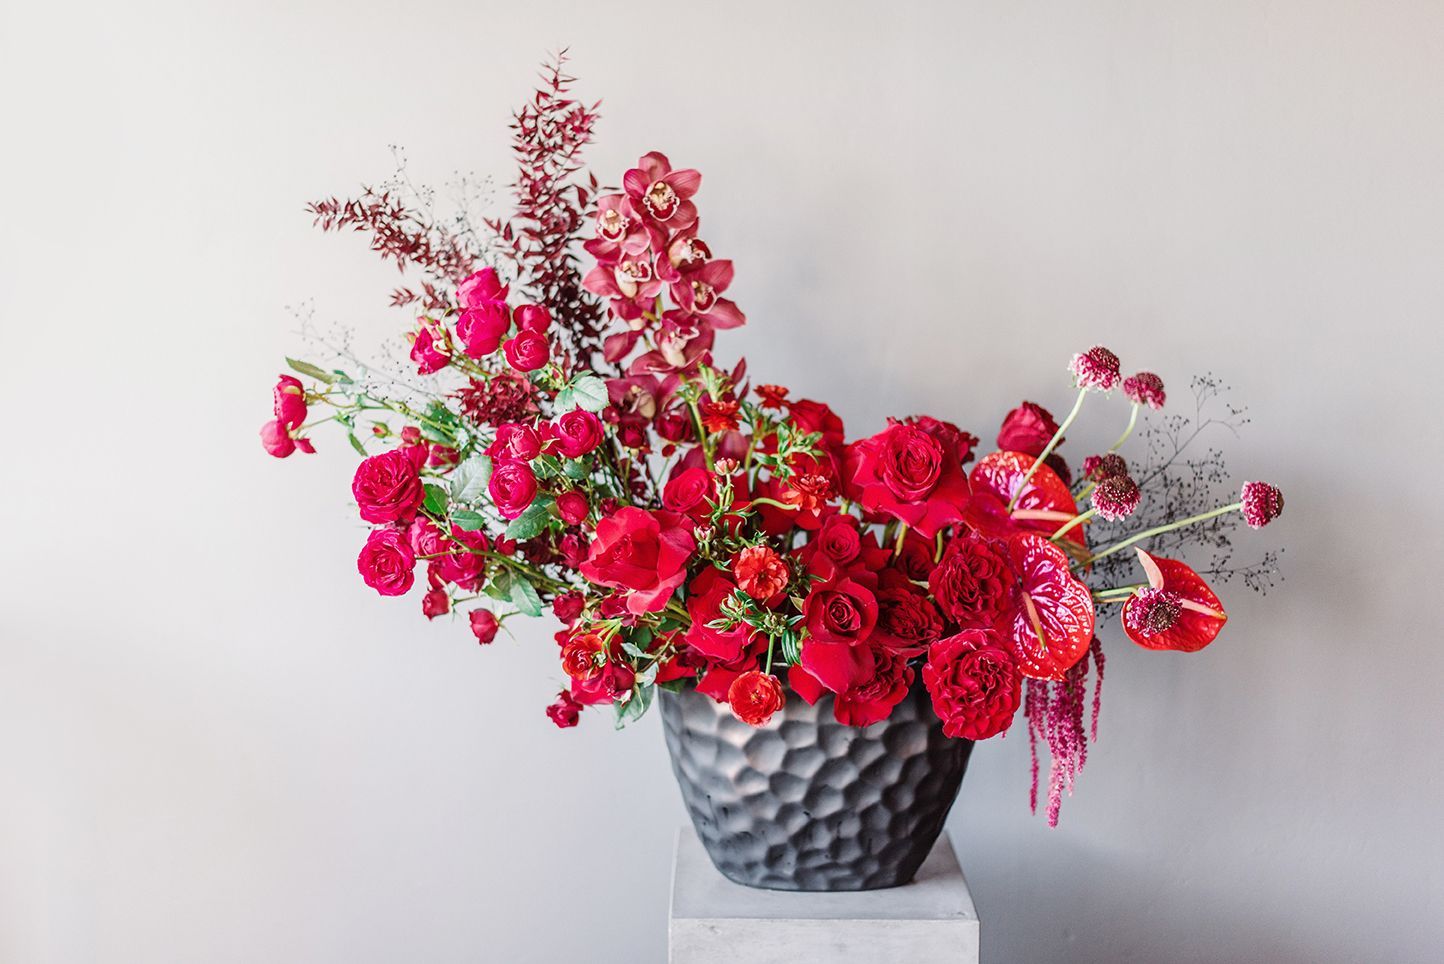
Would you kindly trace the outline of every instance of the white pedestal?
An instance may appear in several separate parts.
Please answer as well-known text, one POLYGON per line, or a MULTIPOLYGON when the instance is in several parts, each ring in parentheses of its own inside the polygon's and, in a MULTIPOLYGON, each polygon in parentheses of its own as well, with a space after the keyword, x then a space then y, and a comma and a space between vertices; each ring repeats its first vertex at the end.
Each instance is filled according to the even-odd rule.
POLYGON ((674 964, 867 964, 905 960, 909 964, 979 964, 979 923, 965 878, 945 832, 911 884, 883 890, 831 894, 781 892, 743 887, 726 879, 714 868, 691 827, 679 831, 673 873, 669 929, 669 963, 674 964))

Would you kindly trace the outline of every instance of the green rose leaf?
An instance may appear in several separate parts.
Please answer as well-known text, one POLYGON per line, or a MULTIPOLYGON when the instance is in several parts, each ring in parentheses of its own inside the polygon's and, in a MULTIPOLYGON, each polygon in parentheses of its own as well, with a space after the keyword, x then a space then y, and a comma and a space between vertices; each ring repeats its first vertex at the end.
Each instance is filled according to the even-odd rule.
POLYGON ((575 402, 577 406, 591 412, 599 412, 606 407, 609 401, 606 383, 596 375, 589 373, 583 373, 576 378, 570 387, 575 402))
POLYGON ((475 505, 486 491, 493 468, 491 458, 484 454, 477 454, 465 460, 453 470, 450 476, 450 492, 452 501, 466 506, 475 505))
POLYGON ((427 513, 437 517, 444 517, 448 502, 446 491, 441 486, 427 483, 424 487, 425 495, 423 507, 427 513))
POLYGON ((284 358, 289 367, 297 372, 330 385, 336 381, 336 377, 311 363, 288 357, 284 358))
POLYGON ((486 518, 474 510, 460 509, 452 512, 451 519, 454 526, 464 531, 478 531, 484 529, 486 522, 486 518))
POLYGON ((535 588, 524 577, 514 576, 512 580, 510 602, 521 612, 529 616, 536 617, 542 615, 542 604, 535 588))
POLYGON ((550 518, 550 511, 553 501, 550 497, 539 497, 517 518, 511 522, 506 531, 506 538, 518 541, 524 541, 532 538, 544 531, 550 518))

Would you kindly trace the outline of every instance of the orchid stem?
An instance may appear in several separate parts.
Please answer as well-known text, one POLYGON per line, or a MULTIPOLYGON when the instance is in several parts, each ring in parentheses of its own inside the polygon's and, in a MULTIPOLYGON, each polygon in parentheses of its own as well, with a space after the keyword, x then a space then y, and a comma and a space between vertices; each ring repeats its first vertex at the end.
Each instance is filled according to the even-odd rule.
POLYGON ((1134 402, 1131 407, 1130 417, 1124 432, 1108 450, 1109 453, 1117 452, 1134 430, 1136 423, 1140 407, 1139 403, 1134 402))
POLYGON ((1085 388, 1080 390, 1072 409, 1068 415, 1045 447, 1023 476, 1007 506, 1007 510, 1011 512, 1015 506, 1025 487, 1030 479, 1062 440, 1064 434, 1078 415, 1089 389, 1085 388))
POLYGON ((1092 555, 1089 560, 1090 563, 1109 556, 1142 540, 1238 510, 1242 507, 1242 502, 1236 502, 1182 520, 1146 530, 1128 538, 1092 555))

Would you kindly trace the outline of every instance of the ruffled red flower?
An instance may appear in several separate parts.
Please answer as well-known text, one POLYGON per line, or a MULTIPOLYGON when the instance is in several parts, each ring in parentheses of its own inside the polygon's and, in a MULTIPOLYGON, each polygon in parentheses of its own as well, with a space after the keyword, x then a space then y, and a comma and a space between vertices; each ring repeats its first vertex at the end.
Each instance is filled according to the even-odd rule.
POLYGON ((987 739, 1008 729, 1020 704, 1022 680, 1012 655, 989 631, 966 630, 932 645, 922 671, 924 684, 930 694, 935 713, 944 724, 944 733, 949 737, 973 740, 987 739))
POLYGON ((785 698, 780 680, 776 677, 756 670, 740 673, 728 687, 727 700, 735 716, 743 722, 755 727, 765 725, 774 714, 782 709, 785 704, 785 698))
POLYGON ((837 694, 834 701, 834 718, 844 725, 862 727, 871 725, 887 718, 895 706, 905 698, 915 679, 915 673, 904 655, 880 646, 871 646, 873 667, 870 677, 865 681, 837 694))
POLYGON ((649 511, 626 505, 598 522, 588 558, 579 567, 583 576, 598 585, 627 590, 626 609, 637 615, 664 610, 670 596, 686 577, 685 566, 696 545, 686 517, 665 510, 649 511))
POLYGON ((765 545, 747 547, 739 551, 733 562, 732 571, 740 589, 756 600, 765 601, 780 593, 786 588, 790 575, 787 565, 775 550, 765 545))

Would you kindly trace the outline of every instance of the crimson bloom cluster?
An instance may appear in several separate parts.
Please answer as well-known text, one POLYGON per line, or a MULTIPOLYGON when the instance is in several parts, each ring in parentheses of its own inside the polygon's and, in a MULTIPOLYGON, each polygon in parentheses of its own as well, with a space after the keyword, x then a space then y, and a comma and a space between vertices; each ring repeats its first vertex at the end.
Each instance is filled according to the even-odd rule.
MULTIPOLYGON (((274 418, 260 430, 264 447, 277 458, 314 451, 310 428, 337 421, 362 455, 351 489, 361 520, 371 527, 356 559, 360 577, 381 596, 404 596, 421 583, 421 609, 429 619, 456 612, 486 644, 515 616, 555 615, 559 665, 567 683, 546 712, 559 727, 574 726, 585 707, 611 706, 620 725, 645 714, 659 687, 696 687, 754 726, 767 725, 793 695, 810 703, 829 696, 838 721, 861 727, 880 721, 916 686, 925 687, 948 736, 978 741, 1005 732, 1022 707, 1030 734, 1053 750, 1049 820, 1085 753, 1082 692, 1089 667, 1104 668, 1095 619, 1100 606, 1119 606, 1123 633, 1144 648, 1196 651, 1215 639, 1228 617, 1219 598, 1186 562, 1149 555, 1140 544, 1158 534, 1234 511, 1257 527, 1280 515, 1283 497, 1267 483, 1245 483, 1238 501, 1097 547, 1088 538, 1093 520, 1125 521, 1140 504, 1141 490, 1120 450, 1142 411, 1164 407, 1164 383, 1148 371, 1123 377, 1118 357, 1102 346, 1078 353, 1070 364, 1077 399, 1063 422, 1030 401, 1009 412, 986 455, 977 436, 931 415, 892 419, 876 433, 851 438, 830 406, 748 378, 745 362, 721 368, 714 354, 715 334, 746 322, 727 294, 734 268, 704 241, 696 200, 702 177, 655 152, 644 155, 612 194, 558 185, 576 166, 543 168, 570 219, 592 267, 583 272, 564 243, 539 284, 525 257, 482 267, 464 238, 404 211, 385 237, 417 229, 432 240, 407 249, 426 276, 424 313, 410 330, 406 391, 390 391, 358 372, 295 361, 274 387, 274 418), (1074 471, 1057 449, 1087 400, 1117 391, 1129 402, 1128 429, 1110 450, 1085 456, 1074 471), (1137 554, 1140 578, 1130 585, 1089 586, 1093 562, 1129 548, 1137 554), (593 343, 590 317, 610 321, 593 343)), ((576 104, 552 91, 549 110, 576 111, 576 104)), ((507 239, 512 227, 488 221, 507 239)))

